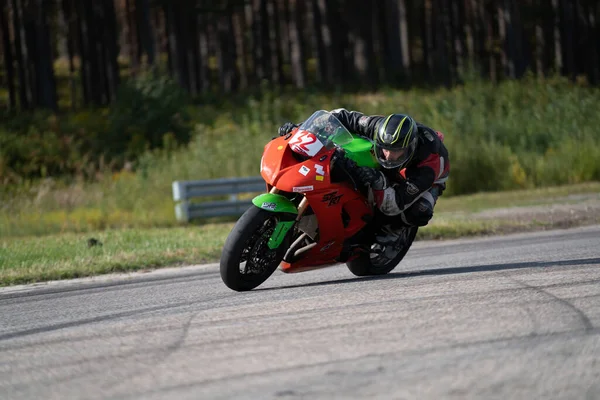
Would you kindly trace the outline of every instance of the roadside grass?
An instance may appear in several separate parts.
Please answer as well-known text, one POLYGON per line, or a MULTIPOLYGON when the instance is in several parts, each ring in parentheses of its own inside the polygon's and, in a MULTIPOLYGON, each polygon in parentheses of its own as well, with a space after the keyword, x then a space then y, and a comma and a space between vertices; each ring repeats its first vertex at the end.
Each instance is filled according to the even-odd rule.
POLYGON ((72 233, 58 234, 41 237, 9 238, 0 240, 0 285, 9 285, 61 279, 68 279, 108 273, 134 271, 168 266, 197 264, 218 260, 223 242, 231 228, 232 223, 172 228, 108 230, 83 234, 72 233), (103 244, 89 247, 88 242, 92 238, 103 244))
MULTIPOLYGON (((234 222, 222 222, 166 228, 109 229, 76 233, 59 233, 43 236, 1 237, 0 242, 0 286, 82 277, 108 273, 147 270, 168 266, 187 265, 218 261, 223 244, 232 227, 234 222), (89 238, 97 239, 103 245, 87 247, 89 238)), ((434 239, 444 239, 563 227, 565 223, 531 220, 520 220, 516 218, 483 218, 476 216, 480 211, 499 208, 546 204, 569 204, 576 201, 578 194, 597 199, 600 188, 599 181, 585 184, 529 190, 479 194, 441 198, 436 209, 435 217, 428 226, 420 229, 417 240, 434 239)), ((574 225, 583 222, 574 220, 574 225)))
POLYGON ((548 187, 525 190, 517 190, 498 192, 484 192, 468 195, 448 197, 442 196, 436 206, 435 211, 440 213, 453 212, 475 212, 487 209, 547 204, 559 202, 563 204, 571 202, 577 202, 577 195, 597 194, 600 199, 600 182, 589 182, 578 184, 548 187))

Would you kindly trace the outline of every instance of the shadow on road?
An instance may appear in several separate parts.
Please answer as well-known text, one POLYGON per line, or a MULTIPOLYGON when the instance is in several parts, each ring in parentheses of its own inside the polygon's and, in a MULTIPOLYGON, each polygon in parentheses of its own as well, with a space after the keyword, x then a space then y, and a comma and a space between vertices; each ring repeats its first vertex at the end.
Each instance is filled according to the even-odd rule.
POLYGON ((268 288, 258 288, 254 291, 267 290, 274 290, 325 285, 340 284, 361 281, 370 281, 407 278, 431 275, 445 275, 478 272, 489 272, 515 269, 538 268, 545 268, 561 266, 592 265, 597 264, 600 266, 600 258, 592 258, 588 259, 581 259, 539 262, 512 263, 475 266, 441 268, 402 272, 391 273, 386 275, 350 278, 346 279, 316 282, 305 284, 291 285, 268 288))

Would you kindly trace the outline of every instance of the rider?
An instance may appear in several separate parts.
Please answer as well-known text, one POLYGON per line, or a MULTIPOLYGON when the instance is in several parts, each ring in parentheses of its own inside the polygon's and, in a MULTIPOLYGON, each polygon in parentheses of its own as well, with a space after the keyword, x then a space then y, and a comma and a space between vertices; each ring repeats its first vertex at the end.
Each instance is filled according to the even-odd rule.
MULTIPOLYGON (((378 209, 376 225, 382 227, 376 241, 384 245, 395 242, 400 235, 398 231, 407 226, 426 226, 433 215, 433 210, 437 200, 445 189, 449 173, 449 163, 448 152, 443 142, 445 135, 417 122, 411 117, 404 114, 393 114, 386 116, 368 116, 356 111, 348 111, 342 108, 330 112, 352 133, 371 140, 374 144, 374 151, 377 159, 383 169, 357 166, 352 160, 345 158, 344 167, 362 184, 371 186, 378 209)), ((285 135, 299 125, 288 122, 279 127, 279 135, 285 135)))

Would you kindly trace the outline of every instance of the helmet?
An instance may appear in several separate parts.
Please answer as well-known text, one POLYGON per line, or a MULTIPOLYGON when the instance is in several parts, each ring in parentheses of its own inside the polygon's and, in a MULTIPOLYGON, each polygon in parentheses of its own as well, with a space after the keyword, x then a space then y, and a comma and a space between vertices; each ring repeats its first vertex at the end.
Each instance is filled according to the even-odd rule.
POLYGON ((412 158, 415 152, 418 140, 417 135, 418 129, 415 120, 409 116, 402 114, 391 114, 379 125, 375 133, 374 141, 375 145, 375 154, 379 162, 383 167, 388 169, 404 167, 412 158))

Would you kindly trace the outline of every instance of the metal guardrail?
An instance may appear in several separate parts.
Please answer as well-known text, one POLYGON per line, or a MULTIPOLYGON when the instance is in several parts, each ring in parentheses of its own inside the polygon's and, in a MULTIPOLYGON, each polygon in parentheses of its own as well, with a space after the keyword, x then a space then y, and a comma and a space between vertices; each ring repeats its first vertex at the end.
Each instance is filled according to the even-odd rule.
POLYGON ((193 181, 174 181, 172 184, 173 200, 180 203, 175 205, 175 212, 177 220, 187 222, 194 218, 228 216, 238 216, 244 213, 252 203, 250 199, 244 199, 240 200, 237 195, 243 193, 257 193, 266 191, 266 184, 262 177, 258 176, 257 177, 237 178, 226 178, 209 180, 193 181), (211 201, 193 203, 189 200, 196 199, 208 196, 217 196, 220 195, 229 195, 229 200, 211 201))

